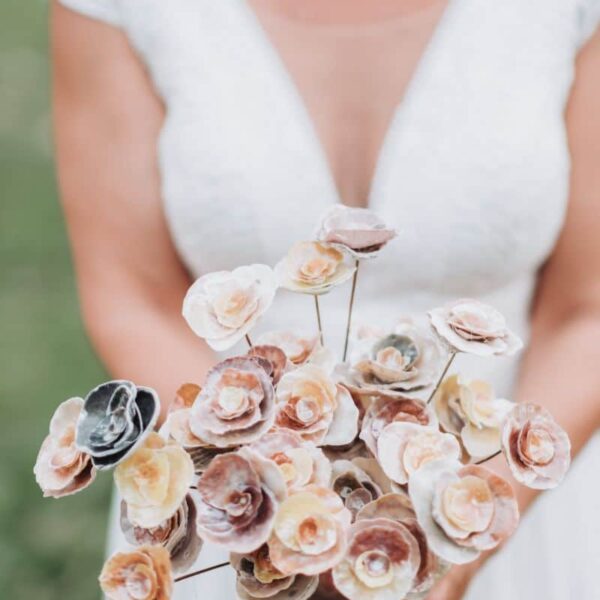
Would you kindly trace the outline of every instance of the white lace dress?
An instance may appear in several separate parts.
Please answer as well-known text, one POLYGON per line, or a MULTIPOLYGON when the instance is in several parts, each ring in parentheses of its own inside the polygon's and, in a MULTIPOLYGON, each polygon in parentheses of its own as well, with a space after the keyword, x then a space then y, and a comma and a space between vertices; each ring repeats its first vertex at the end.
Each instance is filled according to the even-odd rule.
MULTIPOLYGON (((392 322, 405 313, 418 313, 459 296, 475 296, 498 307, 527 341, 529 306, 538 268, 551 252, 563 222, 568 194, 569 166, 563 112, 572 84, 575 54, 600 21, 600 0, 451 0, 396 113, 380 155, 370 195, 370 207, 401 230, 400 238, 362 272, 356 303, 359 318, 372 323, 392 322)), ((168 109, 159 148, 164 208, 177 249, 192 273, 197 274, 251 262, 276 263, 292 241, 309 237, 322 210, 339 200, 323 151, 299 95, 245 0, 61 0, 67 6, 122 28, 146 65, 168 109)), ((515 538, 481 571, 468 596, 469 600, 591 600, 600 598, 596 577, 600 570, 600 438, 595 436, 576 461, 563 487, 546 495, 527 513, 515 538)), ((489 378, 502 396, 510 397, 519 358, 484 361, 462 358, 457 365, 466 375, 489 378)), ((262 327, 315 327, 310 298, 281 294, 262 327)), ((221 570, 178 585, 175 599, 234 599, 231 573, 221 570)), ((340 345, 348 292, 346 288, 323 299, 326 342, 340 345)), ((219 562, 224 555, 207 547, 199 561, 203 566, 219 562)), ((111 545, 121 545, 115 524, 111 545)))

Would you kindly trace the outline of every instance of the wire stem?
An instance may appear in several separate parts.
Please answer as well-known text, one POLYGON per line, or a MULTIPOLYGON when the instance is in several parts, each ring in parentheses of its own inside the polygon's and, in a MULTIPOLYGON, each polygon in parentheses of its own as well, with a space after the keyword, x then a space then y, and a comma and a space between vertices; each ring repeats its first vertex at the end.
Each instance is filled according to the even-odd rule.
POLYGON ((187 574, 179 577, 174 580, 175 582, 179 582, 199 575, 221 568, 229 565, 229 562, 225 562, 219 564, 196 571, 187 574))
POLYGON ((343 362, 345 362, 347 355, 352 318, 355 295, 357 283, 360 261, 357 259, 355 263, 355 269, 352 282, 351 294, 349 304, 346 330, 343 354, 343 362))
POLYGON ((254 348, 250 337, 247 333, 245 336, 245 339, 250 349, 254 348))
POLYGON ((322 327, 321 316, 320 311, 319 298, 317 294, 315 294, 314 297, 315 305, 317 320, 319 334, 320 340, 321 345, 324 346, 324 340, 322 327))
POLYGON ((432 400, 440 386, 442 382, 457 354, 457 351, 452 351, 450 355, 449 359, 436 384, 428 399, 427 404, 429 404, 432 400))
POLYGON ((479 465, 489 461, 496 457, 502 453, 502 450, 498 450, 498 451, 491 455, 486 458, 480 460, 474 463, 474 464, 479 465))

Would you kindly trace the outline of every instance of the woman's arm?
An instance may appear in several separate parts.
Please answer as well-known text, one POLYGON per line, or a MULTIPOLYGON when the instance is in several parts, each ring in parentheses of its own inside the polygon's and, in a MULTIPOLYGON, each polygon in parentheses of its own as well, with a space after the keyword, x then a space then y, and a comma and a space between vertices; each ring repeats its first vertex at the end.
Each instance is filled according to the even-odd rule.
MULTIPOLYGON (((577 63, 575 83, 566 115, 572 161, 571 192, 565 225, 555 250, 540 276, 532 317, 532 335, 517 387, 517 400, 536 403, 545 406, 570 436, 574 457, 600 425, 600 76, 600 31, 580 54, 577 63)), ((461 598, 472 576, 487 558, 483 557, 477 563, 453 570, 431 593, 427 600, 457 600, 461 598)), ((517 492, 521 510, 525 510, 538 494, 514 481, 504 460, 499 458, 489 463, 489 467, 511 480, 517 492)))
POLYGON ((59 182, 75 263, 84 321, 95 348, 113 376, 156 388, 165 404, 170 401, 179 385, 187 381, 201 382, 213 358, 207 346, 192 333, 181 316, 181 304, 190 280, 171 243, 161 207, 157 161, 157 140, 163 117, 163 109, 140 62, 119 30, 77 14, 55 3, 52 17, 52 45, 54 68, 54 120, 59 182))

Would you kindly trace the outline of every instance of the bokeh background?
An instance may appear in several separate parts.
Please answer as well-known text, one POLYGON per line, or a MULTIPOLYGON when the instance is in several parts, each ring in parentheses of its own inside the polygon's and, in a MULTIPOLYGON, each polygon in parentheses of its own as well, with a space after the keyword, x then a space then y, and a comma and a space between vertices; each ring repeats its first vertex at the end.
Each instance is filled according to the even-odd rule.
POLYGON ((48 422, 56 406, 67 397, 82 395, 105 376, 87 341, 80 319, 66 235, 57 196, 53 167, 49 102, 48 11, 47 0, 0 0, 0 463, 0 598, 8 600, 97 600, 99 596, 96 578, 101 568, 111 477, 99 477, 94 485, 77 496, 59 500, 43 499, 33 477, 32 469, 40 443, 47 432, 48 422))

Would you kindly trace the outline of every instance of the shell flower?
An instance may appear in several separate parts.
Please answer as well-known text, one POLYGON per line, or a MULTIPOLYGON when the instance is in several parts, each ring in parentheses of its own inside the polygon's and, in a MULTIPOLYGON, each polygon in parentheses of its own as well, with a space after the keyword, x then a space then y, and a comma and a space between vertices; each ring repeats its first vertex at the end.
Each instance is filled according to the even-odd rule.
POLYGON ((271 560, 274 566, 283 573, 290 574, 316 575, 324 572, 336 565, 345 554, 347 530, 351 521, 351 514, 344 506, 339 496, 327 488, 311 485, 291 495, 281 504, 274 523, 272 534, 268 542, 271 560))
POLYGON ((202 542, 196 532, 196 507, 190 495, 188 494, 174 515, 166 520, 156 527, 146 529, 135 525, 130 521, 127 515, 127 504, 123 501, 121 505, 120 523, 121 529, 127 542, 133 546, 149 546, 160 545, 169 551, 173 572, 185 572, 191 567, 197 558, 202 547, 202 542))
POLYGON ((249 357, 254 358, 260 363, 271 378, 273 385, 277 384, 287 368, 288 362, 285 352, 277 346, 267 345, 254 345, 247 354, 249 357))
POLYGON ((377 441, 383 429, 388 425, 395 422, 404 422, 427 426, 437 427, 437 421, 434 411, 423 401, 400 397, 389 397, 382 395, 375 398, 366 411, 361 428, 360 437, 374 456, 378 455, 377 441))
POLYGON ((501 430, 505 417, 513 407, 513 403, 507 400, 495 397, 492 387, 488 383, 481 381, 464 381, 456 375, 452 375, 443 381, 433 400, 434 405, 440 424, 444 430, 460 437, 464 447, 471 457, 483 458, 491 455, 499 451, 501 446, 501 430))
POLYGON ((419 524, 425 532, 431 548, 439 557, 453 564, 462 564, 474 561, 481 551, 494 549, 516 529, 519 518, 518 507, 513 489, 507 481, 485 468, 477 465, 463 466, 455 460, 437 460, 425 465, 411 476, 409 483, 409 492, 419 524))
POLYGON ((40 449, 34 469, 36 480, 46 497, 58 498, 77 493, 91 484, 95 477, 95 470, 92 464, 90 456, 78 449, 75 444, 76 427, 84 402, 82 398, 71 398, 60 405, 55 412, 50 423, 49 434, 45 439, 40 449))
POLYGON ((255 342, 259 345, 264 345, 275 346, 281 349, 285 354, 287 358, 293 365, 298 366, 302 365, 307 361, 318 346, 319 339, 319 335, 307 336, 298 335, 289 331, 271 331, 261 335, 255 342))
POLYGON ((127 504, 127 517, 132 524, 145 528, 153 528, 158 527, 177 512, 183 501, 193 480, 194 468, 191 458, 179 445, 165 442, 159 434, 152 433, 146 439, 141 447, 115 469, 115 482, 123 499, 127 504))
POLYGON ((457 352, 463 352, 483 356, 501 355, 508 356, 513 354, 522 348, 522 342, 507 326, 504 316, 494 308, 477 300, 463 299, 443 307, 434 309, 429 312, 430 321, 437 334, 443 339, 457 352))
POLYGON ((173 584, 169 552, 161 546, 142 546, 130 552, 120 552, 113 555, 106 561, 99 579, 102 590, 109 600, 169 600, 172 594, 173 584))
POLYGON ((80 450, 90 455, 94 466, 99 469, 109 469, 121 462, 135 450, 152 430, 158 418, 160 410, 160 402, 154 390, 136 385, 129 381, 117 380, 102 384, 91 391, 86 398, 78 420, 76 438, 76 443, 80 450))
POLYGON ((383 518, 360 520, 353 524, 350 530, 348 548, 345 556, 340 563, 333 568, 333 581, 338 590, 349 600, 402 600, 413 587, 421 560, 418 542, 406 527, 398 522, 383 518))
POLYGON ((331 464, 322 451, 313 444, 304 440, 299 434, 291 430, 276 428, 249 446, 250 449, 275 462, 279 468, 289 490, 294 491, 311 484, 328 487, 331 476, 331 464))
POLYGON ((184 300, 182 312, 184 317, 194 333, 205 340, 215 351, 224 351, 232 347, 248 333, 271 305, 277 289, 276 279, 271 268, 261 263, 237 268, 232 271, 222 271, 210 273, 199 278, 189 289, 184 300))
POLYGON ((346 253, 329 244, 317 242, 300 242, 293 245, 286 256, 275 266, 275 273, 281 286, 291 291, 316 295, 327 293, 335 286, 347 281, 354 273, 355 267, 348 265, 346 253))
POLYGON ((436 429, 412 423, 400 422, 395 422, 384 427, 377 441, 377 457, 385 474, 393 481, 399 484, 406 484, 414 473, 428 463, 442 458, 446 458, 458 460, 461 455, 461 448, 456 438, 452 434, 443 433, 436 429))
POLYGON ((235 357, 219 363, 209 371, 203 388, 191 410, 189 425, 192 433, 206 443, 221 448, 233 447, 254 441, 269 430, 273 423, 275 413, 273 384, 269 375, 264 369, 258 359, 247 357, 235 357))
POLYGON ((379 391, 392 395, 397 392, 405 397, 408 393, 415 392, 427 396, 427 391, 433 387, 447 359, 446 354, 437 339, 428 332, 423 332, 410 321, 403 321, 395 329, 393 333, 383 336, 371 337, 361 340, 353 358, 351 372, 354 385, 365 392, 379 391))
POLYGON ((319 579, 315 576, 293 575, 286 575, 280 572, 272 563, 270 559, 268 546, 265 544, 253 553, 247 554, 231 554, 230 561, 237 574, 236 583, 237 594, 241 600, 253 600, 259 598, 269 598, 273 600, 307 600, 312 597, 318 585, 319 579))
POLYGON ((249 448, 243 448, 237 452, 222 455, 215 457, 200 478, 197 485, 199 495, 197 529, 200 537, 231 551, 246 553, 255 551, 266 542, 270 534, 279 504, 287 495, 286 485, 283 475, 275 462, 262 456, 249 448))
POLYGON ((556 487, 563 479, 570 465, 570 441, 567 434, 554 420, 549 412, 543 408, 532 404, 516 404, 504 423, 502 435, 503 451, 513 475, 521 483, 533 489, 550 489, 556 487))
POLYGON ((277 388, 277 415, 275 421, 277 426, 295 431, 305 439, 319 445, 329 445, 336 446, 352 443, 358 432, 358 410, 349 392, 340 385, 336 385, 324 369, 315 365, 308 364, 284 374, 277 388))
POLYGON ((322 218, 317 234, 319 241, 342 245, 357 259, 375 257, 383 247, 396 236, 396 231, 387 227, 383 221, 374 213, 368 209, 351 207, 338 204, 330 209, 322 218))

